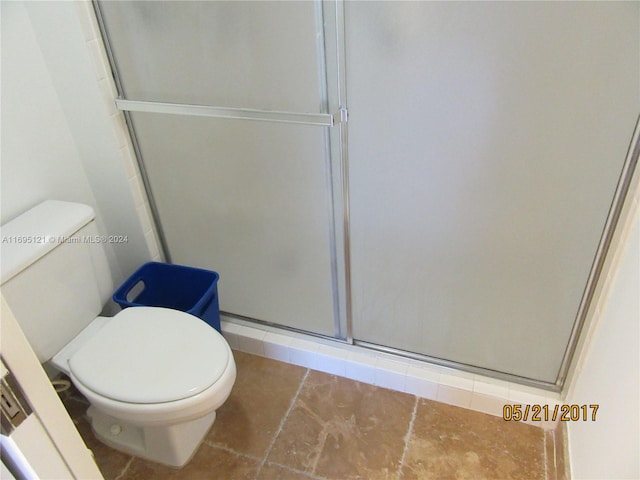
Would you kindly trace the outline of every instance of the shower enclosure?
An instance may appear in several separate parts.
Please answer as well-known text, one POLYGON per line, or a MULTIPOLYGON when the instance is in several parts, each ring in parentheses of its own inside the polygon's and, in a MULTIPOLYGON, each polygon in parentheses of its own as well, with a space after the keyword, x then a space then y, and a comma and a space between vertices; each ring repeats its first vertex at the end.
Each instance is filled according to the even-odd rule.
POLYGON ((607 238, 638 158, 626 155, 640 106, 639 4, 628 2, 549 3, 509 2, 313 2, 95 2, 120 95, 117 104, 126 114, 167 259, 219 271, 221 310, 232 315, 549 388, 560 388, 582 323, 607 238))

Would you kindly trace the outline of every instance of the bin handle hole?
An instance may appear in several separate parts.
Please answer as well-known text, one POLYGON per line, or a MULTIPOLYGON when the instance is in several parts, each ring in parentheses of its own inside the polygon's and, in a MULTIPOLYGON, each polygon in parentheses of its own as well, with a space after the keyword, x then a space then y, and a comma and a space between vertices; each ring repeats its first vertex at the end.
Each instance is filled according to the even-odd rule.
POLYGON ((127 292, 126 297, 127 302, 134 302, 137 297, 145 290, 146 286, 143 280, 140 280, 127 292))

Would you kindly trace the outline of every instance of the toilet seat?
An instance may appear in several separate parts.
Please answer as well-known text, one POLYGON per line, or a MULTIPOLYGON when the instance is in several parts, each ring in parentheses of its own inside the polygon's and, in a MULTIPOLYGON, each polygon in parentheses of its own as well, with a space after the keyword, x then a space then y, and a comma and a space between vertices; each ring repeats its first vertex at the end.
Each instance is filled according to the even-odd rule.
POLYGON ((224 338, 214 329, 198 318, 186 313, 161 307, 136 307, 126 309, 116 315, 78 350, 68 362, 72 376, 86 388, 107 399, 132 404, 150 404, 172 402, 196 396, 216 383, 227 370, 231 353, 224 338))

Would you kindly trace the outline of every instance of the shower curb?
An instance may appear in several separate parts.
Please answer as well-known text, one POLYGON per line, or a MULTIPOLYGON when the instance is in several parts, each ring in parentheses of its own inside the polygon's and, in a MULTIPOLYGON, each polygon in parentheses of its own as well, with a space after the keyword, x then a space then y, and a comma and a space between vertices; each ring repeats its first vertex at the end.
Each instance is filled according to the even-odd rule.
MULTIPOLYGON (((221 321, 223 335, 232 349, 335 375, 463 408, 503 418, 504 406, 520 404, 523 410, 528 406, 548 405, 549 412, 562 403, 560 394, 514 383, 431 364, 416 360, 316 337, 255 324, 223 316, 221 321)), ((560 422, 542 418, 540 422, 529 419, 521 422, 548 430, 555 430, 560 422)))

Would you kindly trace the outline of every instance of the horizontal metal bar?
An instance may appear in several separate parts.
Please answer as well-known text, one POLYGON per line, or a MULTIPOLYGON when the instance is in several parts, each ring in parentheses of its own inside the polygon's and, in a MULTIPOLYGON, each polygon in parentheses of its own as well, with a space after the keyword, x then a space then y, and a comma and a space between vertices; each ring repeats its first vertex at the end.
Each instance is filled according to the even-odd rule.
POLYGON ((118 109, 124 111, 158 113, 233 119, 264 121, 324 126, 334 126, 334 116, 327 113, 302 113, 239 108, 219 107, 211 106, 141 101, 119 98, 114 101, 118 109))

